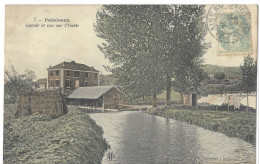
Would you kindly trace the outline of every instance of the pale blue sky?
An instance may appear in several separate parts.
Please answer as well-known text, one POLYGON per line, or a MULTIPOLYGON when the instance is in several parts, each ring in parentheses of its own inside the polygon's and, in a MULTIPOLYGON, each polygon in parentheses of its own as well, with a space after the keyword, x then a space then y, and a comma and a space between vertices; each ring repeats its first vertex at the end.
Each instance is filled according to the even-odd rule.
MULTIPOLYGON (((70 61, 74 60, 77 62, 92 66, 99 70, 104 74, 108 74, 103 67, 103 65, 110 65, 107 59, 105 59, 103 54, 98 49, 96 45, 102 43, 102 40, 97 37, 92 26, 95 22, 97 10, 102 6, 98 5, 86 5, 84 6, 6 6, 6 24, 5 47, 5 57, 6 66, 7 68, 9 59, 11 62, 20 73, 28 69, 34 70, 38 78, 43 78, 47 76, 47 68, 51 65, 55 65, 65 61, 70 61), (67 18, 71 20, 71 24, 79 24, 79 28, 60 28, 56 27, 50 28, 31 28, 25 27, 27 23, 33 23, 34 18, 42 20, 45 18, 67 18)), ((239 66, 242 61, 242 57, 221 57, 217 56, 217 41, 208 33, 205 40, 211 42, 212 46, 204 56, 205 62, 206 64, 210 64, 228 66, 239 66)))

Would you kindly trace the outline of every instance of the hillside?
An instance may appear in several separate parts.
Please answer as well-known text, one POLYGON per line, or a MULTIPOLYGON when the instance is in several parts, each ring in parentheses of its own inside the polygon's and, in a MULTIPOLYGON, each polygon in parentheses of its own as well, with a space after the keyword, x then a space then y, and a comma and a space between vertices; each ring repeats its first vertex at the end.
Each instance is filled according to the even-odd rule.
POLYGON ((204 68, 204 71, 208 74, 214 74, 218 72, 224 72, 226 76, 230 76, 234 74, 241 74, 241 72, 240 67, 227 67, 214 65, 206 64, 204 68))

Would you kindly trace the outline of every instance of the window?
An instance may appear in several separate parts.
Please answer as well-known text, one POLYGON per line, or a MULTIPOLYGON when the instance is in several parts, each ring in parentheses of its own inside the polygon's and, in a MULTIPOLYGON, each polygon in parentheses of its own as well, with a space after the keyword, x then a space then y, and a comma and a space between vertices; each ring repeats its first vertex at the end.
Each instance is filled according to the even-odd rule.
POLYGON ((80 77, 80 72, 78 71, 74 71, 74 77, 80 77))
POLYGON ((59 76, 60 71, 58 70, 56 70, 56 76, 59 76))
POLYGON ((71 81, 70 80, 66 80, 66 87, 71 87, 71 81))
POLYGON ((60 84, 60 80, 56 80, 56 86, 58 86, 59 88, 60 84))
POLYGON ((88 82, 85 82, 85 86, 88 86, 88 82))
POLYGON ((70 73, 71 75, 71 71, 69 70, 66 71, 66 76, 71 76, 70 73))
POLYGON ((98 74, 96 72, 95 74, 95 78, 97 78, 98 74))
POLYGON ((53 76, 54 75, 53 71, 50 71, 50 76, 53 76))
POLYGON ((54 81, 52 79, 50 82, 50 86, 53 87, 54 87, 54 81))
POLYGON ((88 72, 85 73, 86 78, 88 78, 88 72))

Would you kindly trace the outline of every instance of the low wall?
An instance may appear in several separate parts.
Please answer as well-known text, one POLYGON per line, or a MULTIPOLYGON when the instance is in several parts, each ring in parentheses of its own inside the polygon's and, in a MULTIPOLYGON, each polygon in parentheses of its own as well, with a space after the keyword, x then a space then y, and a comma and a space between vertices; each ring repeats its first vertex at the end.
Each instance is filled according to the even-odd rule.
POLYGON ((61 90, 45 90, 41 91, 29 90, 22 90, 20 93, 15 114, 15 116, 27 115, 31 115, 33 113, 40 113, 51 116, 60 116, 65 114, 69 112, 65 103, 64 97, 61 92, 61 90))

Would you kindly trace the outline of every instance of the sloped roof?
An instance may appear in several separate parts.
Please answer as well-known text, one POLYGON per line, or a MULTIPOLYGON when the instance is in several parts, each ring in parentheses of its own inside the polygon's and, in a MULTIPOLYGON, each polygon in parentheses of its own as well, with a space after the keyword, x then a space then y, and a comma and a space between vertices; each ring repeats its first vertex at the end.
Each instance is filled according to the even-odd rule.
POLYGON ((90 87, 80 87, 73 91, 67 98, 80 99, 97 99, 110 90, 110 89, 115 88, 118 90, 118 88, 114 86, 94 86, 90 87))
POLYGON ((52 67, 48 68, 48 70, 53 69, 59 69, 63 68, 67 69, 80 70, 89 71, 100 72, 92 67, 90 67, 84 64, 76 63, 75 61, 69 62, 65 62, 65 61, 52 67))
POLYGON ((47 84, 47 78, 43 78, 42 79, 38 79, 38 80, 34 82, 37 84, 47 84))

